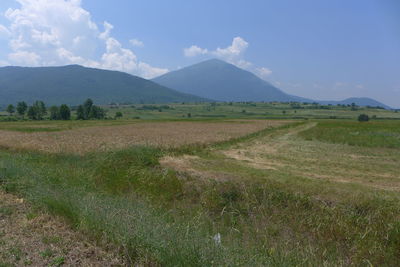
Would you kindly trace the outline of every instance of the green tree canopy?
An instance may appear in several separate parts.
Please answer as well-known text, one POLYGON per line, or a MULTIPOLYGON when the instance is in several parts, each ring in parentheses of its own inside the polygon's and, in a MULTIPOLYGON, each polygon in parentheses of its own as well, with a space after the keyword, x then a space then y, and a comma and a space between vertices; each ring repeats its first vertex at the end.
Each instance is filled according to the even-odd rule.
POLYGON ((71 114, 70 108, 65 104, 62 104, 59 109, 60 119, 65 120, 70 120, 71 114))
POLYGON ((33 106, 29 106, 27 113, 29 119, 35 120, 36 118, 36 112, 34 107, 33 106))
POLYGON ((17 112, 20 116, 24 116, 28 108, 28 104, 27 106, 26 102, 22 101, 23 102, 18 102, 17 105, 17 109, 16 107, 17 112))
POLYGON ((85 117, 85 113, 83 105, 79 105, 76 112, 77 114, 77 115, 76 119, 79 120, 83 120, 87 119, 85 117))
POLYGON ((119 118, 123 117, 123 116, 122 112, 118 111, 117 113, 116 111, 115 118, 119 118))
POLYGON ((8 104, 6 111, 11 115, 15 112, 15 108, 11 103, 9 106, 8 104))
POLYGON ((59 120, 60 118, 60 110, 58 106, 51 106, 49 109, 50 115, 50 119, 53 120, 59 120))

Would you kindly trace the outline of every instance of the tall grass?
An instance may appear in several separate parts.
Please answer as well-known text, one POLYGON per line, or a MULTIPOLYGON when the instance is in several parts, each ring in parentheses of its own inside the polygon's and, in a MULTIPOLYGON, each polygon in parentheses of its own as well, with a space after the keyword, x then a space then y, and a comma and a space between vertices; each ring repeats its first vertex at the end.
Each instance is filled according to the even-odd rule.
POLYGON ((33 203, 67 219, 77 229, 95 238, 100 242, 112 242, 131 263, 154 264, 165 266, 206 266, 315 265, 359 265, 363 264, 394 265, 398 262, 400 247, 398 215, 400 211, 398 202, 390 198, 375 197, 340 203, 326 203, 298 190, 294 191, 280 182, 256 178, 251 182, 200 180, 178 175, 159 166, 158 159, 166 153, 154 148, 140 146, 115 152, 91 154, 86 156, 56 155, 29 153, 0 152, 0 174, 2 186, 5 190, 19 194, 27 198, 33 203), (222 234, 221 245, 212 238, 218 233, 222 234))

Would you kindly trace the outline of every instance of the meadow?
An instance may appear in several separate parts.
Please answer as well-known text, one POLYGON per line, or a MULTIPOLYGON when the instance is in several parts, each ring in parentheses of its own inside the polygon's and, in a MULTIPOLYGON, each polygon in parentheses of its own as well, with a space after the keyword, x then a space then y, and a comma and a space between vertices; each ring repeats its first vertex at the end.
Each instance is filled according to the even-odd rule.
MULTIPOLYGON (((153 266, 396 266, 400 259, 399 193, 400 189, 400 120, 394 111, 362 108, 356 112, 345 106, 332 109, 294 109, 288 104, 249 103, 213 104, 172 104, 165 111, 146 107, 112 107, 109 112, 124 111, 124 120, 82 121, 0 122, 0 186, 3 191, 25 200, 37 211, 64 219, 73 230, 95 241, 100 247, 112 244, 111 252, 119 255, 126 264, 153 266), (369 122, 359 122, 355 119, 362 112, 376 118, 369 122), (83 137, 93 141, 88 150, 80 141, 83 137), (62 148, 40 149, 47 144, 51 147, 58 143, 62 148), (31 140, 32 146, 22 145, 24 138, 31 140)), ((0 253, 0 266, 23 266, 28 253, 22 244, 17 244, 22 252, 18 259, 10 252, 0 253)), ((9 243, 9 236, 0 234, 0 242, 9 243)), ((0 217, 7 213, 7 207, 0 207, 0 217)))

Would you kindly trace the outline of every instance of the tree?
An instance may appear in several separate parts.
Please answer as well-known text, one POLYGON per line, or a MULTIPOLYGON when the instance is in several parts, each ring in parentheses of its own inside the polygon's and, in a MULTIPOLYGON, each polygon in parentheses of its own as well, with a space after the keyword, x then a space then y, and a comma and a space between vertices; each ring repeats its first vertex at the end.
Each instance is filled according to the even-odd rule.
POLYGON ((93 104, 93 102, 91 99, 87 99, 84 103, 83 105, 79 105, 77 111, 77 119, 83 120, 92 119, 104 119, 106 114, 105 110, 93 104))
POLYGON ((65 104, 62 104, 59 109, 60 119, 63 120, 70 120, 71 114, 70 108, 65 104))
POLYGON ((122 112, 118 111, 117 113, 116 111, 115 118, 117 119, 118 118, 122 118, 123 116, 122 112))
POLYGON ((83 105, 79 105, 77 109, 77 113, 76 111, 77 116, 76 119, 79 120, 83 120, 87 119, 85 117, 85 113, 83 105))
POLYGON ((369 116, 365 114, 360 114, 358 117, 358 121, 361 122, 365 122, 369 121, 369 116))
POLYGON ((33 107, 35 115, 35 119, 38 120, 42 120, 43 118, 43 116, 47 114, 47 111, 45 105, 43 101, 37 101, 33 104, 32 108, 33 107))
POLYGON ((88 119, 104 119, 105 115, 105 111, 101 108, 95 105, 92 105, 91 108, 91 110, 89 114, 88 119))
POLYGON ((29 119, 35 120, 36 118, 36 112, 34 107, 33 106, 29 106, 27 113, 29 119))
POLYGON ((50 115, 50 119, 53 120, 59 120, 60 118, 60 111, 59 107, 55 106, 51 106, 49 109, 50 115))
POLYGON ((90 98, 86 100, 83 105, 84 111, 84 118, 87 119, 88 119, 92 110, 93 104, 93 102, 90 98))
POLYGON ((24 116, 28 108, 27 104, 23 101, 22 102, 18 102, 17 105, 17 109, 16 107, 17 112, 20 116, 24 116))
POLYGON ((8 104, 6 111, 10 114, 8 115, 12 115, 15 111, 15 107, 11 104, 9 106, 8 104))

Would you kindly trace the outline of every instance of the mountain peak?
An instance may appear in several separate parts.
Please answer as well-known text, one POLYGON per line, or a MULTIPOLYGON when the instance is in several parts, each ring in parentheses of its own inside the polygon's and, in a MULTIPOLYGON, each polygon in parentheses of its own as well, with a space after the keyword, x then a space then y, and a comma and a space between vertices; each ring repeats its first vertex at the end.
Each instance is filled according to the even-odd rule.
POLYGON ((286 94, 277 88, 248 71, 244 70, 224 61, 214 58, 183 68, 179 70, 170 72, 152 80, 160 84, 177 90, 183 92, 213 99, 220 101, 303 101, 303 99, 286 94))

